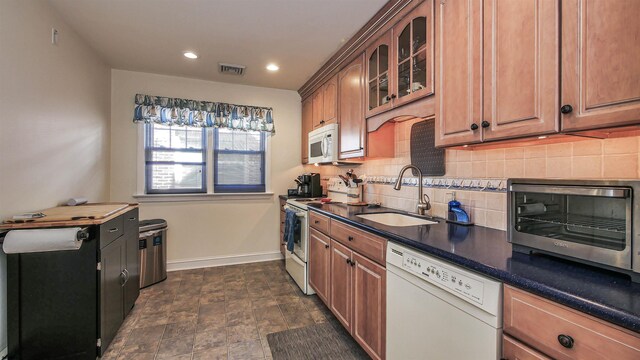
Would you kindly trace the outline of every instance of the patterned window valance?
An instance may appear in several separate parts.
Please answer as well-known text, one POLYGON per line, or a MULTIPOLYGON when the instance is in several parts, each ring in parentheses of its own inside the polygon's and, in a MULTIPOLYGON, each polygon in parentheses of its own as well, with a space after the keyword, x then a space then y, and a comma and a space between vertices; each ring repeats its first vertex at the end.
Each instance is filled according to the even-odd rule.
POLYGON ((275 133, 273 118, 273 109, 271 108, 202 101, 137 94, 135 98, 134 122, 157 123, 161 124, 197 127, 214 127, 236 129, 246 131, 259 131, 275 133))

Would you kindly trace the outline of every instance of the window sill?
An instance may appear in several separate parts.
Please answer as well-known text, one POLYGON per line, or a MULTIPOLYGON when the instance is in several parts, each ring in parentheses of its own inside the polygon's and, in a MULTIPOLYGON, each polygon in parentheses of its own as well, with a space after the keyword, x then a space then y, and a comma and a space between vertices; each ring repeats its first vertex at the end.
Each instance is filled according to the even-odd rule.
POLYGON ((226 193, 206 194, 202 193, 190 194, 135 194, 132 196, 141 203, 166 202, 179 202, 202 201, 216 201, 237 200, 241 201, 252 200, 258 200, 272 198, 274 194, 273 192, 265 192, 263 193, 226 193))

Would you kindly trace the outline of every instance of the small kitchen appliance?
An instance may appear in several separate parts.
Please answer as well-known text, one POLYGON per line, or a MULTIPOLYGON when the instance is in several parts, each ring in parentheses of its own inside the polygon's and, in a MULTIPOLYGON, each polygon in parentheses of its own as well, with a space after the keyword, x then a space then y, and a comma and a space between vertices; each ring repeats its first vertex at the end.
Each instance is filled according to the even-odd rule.
POLYGON ((320 174, 316 173, 307 173, 299 176, 295 179, 297 186, 297 196, 310 198, 315 197, 322 197, 322 189, 320 181, 320 174))
POLYGON ((600 180, 552 180, 530 179, 509 179, 508 184, 508 239, 513 245, 513 251, 549 254, 627 274, 636 282, 640 282, 640 203, 636 195, 640 189, 640 181, 600 180))
POLYGON ((310 132, 308 136, 308 162, 311 164, 315 163, 320 164, 338 162, 338 124, 330 124, 325 126, 324 126, 310 132))

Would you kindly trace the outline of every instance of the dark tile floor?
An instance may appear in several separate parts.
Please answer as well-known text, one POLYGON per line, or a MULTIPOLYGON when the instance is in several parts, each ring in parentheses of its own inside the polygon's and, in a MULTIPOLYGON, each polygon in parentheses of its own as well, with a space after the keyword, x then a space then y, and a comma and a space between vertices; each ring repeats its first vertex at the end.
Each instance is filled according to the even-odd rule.
POLYGON ((272 359, 266 338, 266 334, 328 321, 333 316, 325 305, 315 296, 305 296, 286 272, 283 260, 221 267, 170 272, 166 281, 142 290, 139 299, 102 359, 247 359, 272 359))

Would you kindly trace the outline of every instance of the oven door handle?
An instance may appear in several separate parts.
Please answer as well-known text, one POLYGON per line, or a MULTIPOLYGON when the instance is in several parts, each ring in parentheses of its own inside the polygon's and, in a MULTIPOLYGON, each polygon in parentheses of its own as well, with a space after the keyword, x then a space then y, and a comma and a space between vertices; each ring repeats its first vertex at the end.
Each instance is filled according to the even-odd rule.
POLYGON ((630 198, 630 189, 626 188, 608 187, 595 187, 561 186, 533 185, 534 184, 512 184, 509 189, 510 192, 528 192, 549 194, 570 195, 602 197, 617 198, 630 198))
POLYGON ((286 210, 290 210, 295 212, 296 216, 302 218, 306 216, 306 212, 295 211, 297 210, 292 208, 292 207, 285 205, 284 208, 286 210))

